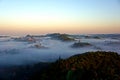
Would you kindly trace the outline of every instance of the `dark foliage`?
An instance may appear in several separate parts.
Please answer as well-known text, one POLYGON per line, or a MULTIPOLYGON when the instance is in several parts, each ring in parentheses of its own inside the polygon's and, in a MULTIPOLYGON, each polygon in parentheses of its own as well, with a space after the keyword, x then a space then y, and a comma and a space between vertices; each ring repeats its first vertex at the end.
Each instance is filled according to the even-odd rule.
POLYGON ((75 39, 70 37, 68 34, 65 34, 56 33, 52 34, 48 34, 47 36, 49 36, 54 39, 57 39, 63 41, 74 41, 75 39))
POLYGON ((17 66, 5 68, 1 68, 0 70, 4 71, 2 72, 4 73, 0 73, 0 80, 73 80, 72 78, 74 78, 74 80, 116 80, 120 80, 120 55, 114 52, 106 52, 98 51, 96 52, 89 52, 81 54, 78 54, 73 56, 69 58, 64 60, 60 58, 56 62, 52 63, 41 63, 33 65, 23 66, 17 66))
POLYGON ((111 52, 101 52, 97 51, 99 52, 88 52, 83 54, 79 54, 71 57, 65 60, 59 60, 54 63, 40 75, 38 76, 33 76, 32 79, 38 78, 42 80, 66 80, 66 79, 68 72, 72 69, 70 68, 75 68, 74 75, 76 76, 76 80, 120 80, 120 57, 117 53, 111 52))
POLYGON ((70 47, 75 48, 83 47, 90 46, 92 45, 90 43, 80 42, 76 42, 70 47))
MULTIPOLYGON (((1 67, 0 68, 0 80, 30 80, 31 76, 33 76, 40 75, 43 69, 44 69, 48 68, 50 63, 45 63, 39 62, 41 63, 31 65, 27 65, 15 66, 11 66, 3 67, 5 66, 1 67)), ((33 79, 31 80, 37 80, 37 78, 33 79)))

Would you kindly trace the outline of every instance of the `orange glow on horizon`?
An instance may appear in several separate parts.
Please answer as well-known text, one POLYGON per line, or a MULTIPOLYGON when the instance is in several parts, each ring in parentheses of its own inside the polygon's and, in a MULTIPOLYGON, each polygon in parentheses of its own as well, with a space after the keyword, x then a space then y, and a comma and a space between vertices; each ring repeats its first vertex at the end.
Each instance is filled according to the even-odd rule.
POLYGON ((64 21, 60 20, 52 21, 47 20, 47 23, 44 19, 42 22, 34 21, 18 21, 20 20, 15 21, 11 20, 12 21, 0 21, 3 23, 0 23, 0 32, 3 34, 8 34, 17 35, 21 34, 19 35, 30 34, 40 34, 55 33, 68 33, 81 34, 79 33, 83 34, 81 33, 85 34, 83 33, 89 34, 94 33, 92 34, 97 33, 119 33, 120 31, 119 29, 120 25, 117 21, 116 23, 114 22, 109 22, 111 21, 106 22, 104 21, 94 22, 94 23, 90 21, 76 21, 68 20, 70 21, 65 20, 67 21, 63 20, 64 21))

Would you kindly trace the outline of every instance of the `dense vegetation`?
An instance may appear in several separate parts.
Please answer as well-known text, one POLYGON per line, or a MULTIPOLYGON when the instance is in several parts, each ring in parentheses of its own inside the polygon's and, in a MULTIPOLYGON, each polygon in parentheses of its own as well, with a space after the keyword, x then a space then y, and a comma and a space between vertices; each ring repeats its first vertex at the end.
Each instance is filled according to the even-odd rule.
MULTIPOLYGON (((120 57, 117 53, 111 52, 101 52, 97 51, 99 52, 88 52, 83 54, 79 54, 71 57, 65 60, 60 59, 54 63, 46 70, 41 74, 41 77, 39 73, 39 75, 35 75, 31 78, 34 79, 38 79, 38 78, 42 80, 66 80, 67 75, 70 70, 73 70, 73 74, 76 79, 74 80, 120 80, 120 57)), ((72 78, 70 79, 72 80, 72 78)), ((69 78, 68 80, 70 80, 69 78)))
POLYGON ((50 34, 46 35, 49 36, 54 39, 57 39, 63 41, 74 41, 75 39, 70 37, 68 34, 64 34, 56 33, 52 33, 54 34, 50 34))
POLYGON ((25 66, 14 67, 10 68, 10 67, 2 69, 1 70, 5 71, 3 72, 8 71, 2 75, 0 73, 0 80, 120 80, 120 55, 114 52, 106 52, 98 51, 96 52, 87 52, 82 54, 78 54, 71 57, 67 59, 63 59, 59 58, 60 59, 55 62, 51 63, 41 63, 33 65, 25 66))
POLYGON ((94 39, 101 39, 101 37, 93 35, 89 36, 91 35, 87 36, 83 36, 86 38, 91 39, 93 38, 94 39))
POLYGON ((75 48, 84 47, 89 46, 93 46, 89 43, 83 42, 76 42, 70 47, 75 48))
MULTIPOLYGON (((2 66, 2 68, 0 65, 0 80, 30 80, 31 76, 36 75, 34 74, 39 74, 40 75, 42 71, 43 70, 49 67, 50 63, 45 63, 41 62, 37 64, 28 65, 14 66, 4 66, 6 67, 2 66)), ((36 79, 31 79, 34 80, 38 80, 36 79)))

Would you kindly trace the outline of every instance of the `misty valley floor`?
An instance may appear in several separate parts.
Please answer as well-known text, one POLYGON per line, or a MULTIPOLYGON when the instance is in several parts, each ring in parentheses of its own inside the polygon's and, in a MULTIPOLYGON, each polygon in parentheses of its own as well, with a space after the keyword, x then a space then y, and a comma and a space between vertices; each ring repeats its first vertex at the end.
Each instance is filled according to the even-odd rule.
POLYGON ((51 62, 56 61, 60 57, 64 59, 76 54, 81 53, 92 51, 109 51, 116 52, 120 53, 120 35, 118 34, 110 34, 106 35, 101 34, 91 35, 74 35, 64 34, 66 35, 61 34, 57 34, 53 33, 55 34, 50 34, 39 36, 33 36, 29 35, 21 37, 5 36, 1 36, 0 39, 0 64, 1 66, 14 65, 23 65, 41 62, 51 62), (81 43, 88 43, 92 46, 85 46, 75 47, 71 47, 73 44, 79 42, 79 39, 81 43), (75 39, 72 41, 68 41, 70 40, 65 41, 66 39, 70 39, 68 37, 75 39))
POLYGON ((120 53, 120 34, 103 34, 85 35, 77 35, 63 34, 55 33, 53 34, 41 35, 37 36, 33 35, 29 35, 21 37, 9 36, 0 36, 0 75, 1 80, 8 80, 8 78, 12 78, 10 79, 13 80, 15 74, 16 76, 16 73, 19 73, 18 80, 20 79, 21 80, 23 79, 28 80, 22 75, 29 75, 29 76, 36 71, 32 68, 36 68, 40 73, 41 69, 46 68, 53 62, 54 62, 59 59, 66 59, 74 55, 83 53, 87 52, 100 51, 117 52, 119 55, 120 53), (22 78, 19 78, 20 76, 21 73, 22 78), (22 70, 24 71, 21 71, 22 70))

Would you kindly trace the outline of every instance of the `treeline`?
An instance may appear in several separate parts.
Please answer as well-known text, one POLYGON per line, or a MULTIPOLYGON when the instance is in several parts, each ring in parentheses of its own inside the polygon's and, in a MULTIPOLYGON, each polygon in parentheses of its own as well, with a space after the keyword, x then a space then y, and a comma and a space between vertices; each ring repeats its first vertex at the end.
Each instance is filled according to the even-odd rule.
POLYGON ((37 79, 35 80, 39 79, 42 80, 120 80, 120 55, 116 54, 118 53, 110 52, 102 52, 96 51, 98 52, 89 52, 82 54, 75 55, 65 60, 61 59, 60 59, 54 63, 52 63, 50 67, 42 72, 42 74, 33 75, 31 78, 31 80, 34 79, 34 80, 37 79), (69 75, 70 73, 68 72, 72 71, 71 75, 69 75), (72 77, 76 77, 73 79, 72 79, 72 77), (71 77, 71 78, 67 78, 67 77, 71 77))
POLYGON ((54 33, 52 34, 47 34, 47 36, 49 36, 53 39, 55 39, 63 41, 74 41, 75 39, 71 37, 67 34, 54 33))
POLYGON ((99 51, 95 52, 87 52, 82 54, 78 54, 71 57, 67 59, 63 59, 59 58, 56 62, 50 63, 41 63, 33 65, 23 66, 14 67, 6 69, 4 70, 7 71, 7 72, 0 76, 0 80, 120 80, 120 55, 114 52, 108 52, 99 51))

